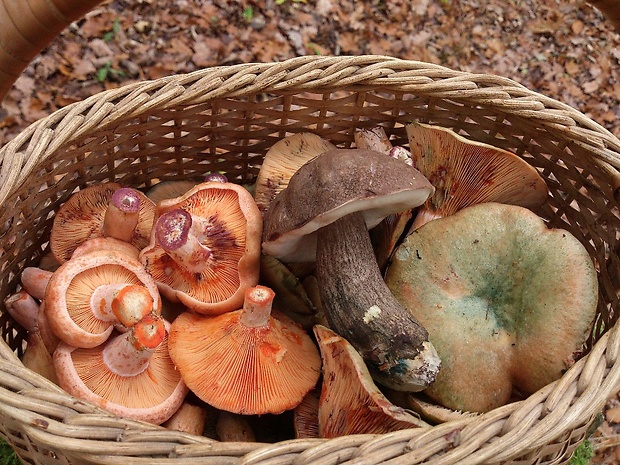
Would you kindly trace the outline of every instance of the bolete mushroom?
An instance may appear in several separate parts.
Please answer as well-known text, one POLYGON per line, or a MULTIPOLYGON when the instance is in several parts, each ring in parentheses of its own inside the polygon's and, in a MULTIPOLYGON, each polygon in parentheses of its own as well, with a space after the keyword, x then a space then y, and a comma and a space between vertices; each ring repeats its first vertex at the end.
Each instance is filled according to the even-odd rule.
POLYGON ((270 314, 274 295, 272 290, 261 285, 246 289, 243 309, 209 317, 186 312, 177 317, 171 326, 170 339, 170 354, 189 388, 203 401, 221 410, 245 415, 278 414, 295 407, 315 385, 320 375, 320 357, 316 346, 306 332, 293 322, 282 316, 275 318, 270 314))
POLYGON ((256 180, 254 198, 262 216, 277 194, 286 187, 290 178, 303 164, 322 153, 335 148, 330 142, 313 133, 303 132, 284 137, 270 147, 264 158, 256 180))
POLYGON ((302 166, 291 178, 287 187, 273 201, 264 218, 263 252, 285 261, 308 261, 316 259, 316 271, 322 302, 330 327, 347 340, 363 355, 376 381, 399 390, 422 390, 434 381, 440 362, 424 328, 391 294, 380 273, 367 231, 390 214, 419 206, 433 191, 433 187, 416 169, 381 153, 362 149, 336 149, 324 153, 302 166))
POLYGON ((548 228, 542 219, 527 208, 497 203, 486 203, 467 207, 450 216, 428 222, 406 238, 396 250, 385 280, 396 298, 427 328, 442 360, 442 368, 435 383, 424 391, 439 404, 454 410, 485 412, 508 402, 514 391, 527 396, 562 376, 580 354, 589 335, 596 312, 598 293, 597 277, 593 263, 584 246, 567 230, 548 228))
POLYGON ((53 331, 61 340, 75 347, 94 347, 104 342, 110 335, 116 325, 130 326, 151 312, 159 314, 161 310, 161 300, 156 283, 137 259, 112 250, 97 250, 75 256, 61 265, 50 277, 45 294, 45 311, 53 331))
POLYGON ((203 314, 219 314, 242 307, 245 289, 258 284, 262 218, 251 194, 243 187, 229 182, 207 181, 196 186, 181 197, 161 201, 156 208, 156 219, 149 246, 140 252, 140 259, 157 284, 162 294, 172 301, 179 301, 194 311, 203 314))
POLYGON ((491 145, 467 139, 451 130, 446 128, 414 122, 406 125, 410 149, 415 167, 423 173, 435 188, 434 192, 418 210, 412 229, 419 227, 432 219, 449 215, 469 205, 486 202, 496 202, 517 205, 529 208, 538 207, 544 203, 548 194, 546 183, 534 167, 515 154, 491 145))
POLYGON ((321 353, 323 365, 323 381, 318 410, 319 430, 320 437, 329 438, 355 434, 383 434, 393 431, 429 425, 403 408, 391 403, 375 384, 362 358, 348 341, 324 326, 316 325, 314 331, 321 353))
POLYGON ((76 192, 59 208, 55 216, 50 236, 50 247, 53 254, 59 263, 63 263, 69 259, 77 247, 89 239, 104 236, 112 237, 131 243, 139 250, 147 245, 154 216, 154 203, 141 192, 131 188, 125 188, 116 183, 105 183, 85 188, 76 192))
POLYGON ((181 405, 188 391, 168 354, 166 322, 159 316, 150 314, 130 328, 127 332, 114 335, 101 345, 93 348, 77 348, 61 342, 53 355, 54 364, 60 386, 73 396, 87 400, 115 414, 129 418, 160 424, 169 419, 181 405))

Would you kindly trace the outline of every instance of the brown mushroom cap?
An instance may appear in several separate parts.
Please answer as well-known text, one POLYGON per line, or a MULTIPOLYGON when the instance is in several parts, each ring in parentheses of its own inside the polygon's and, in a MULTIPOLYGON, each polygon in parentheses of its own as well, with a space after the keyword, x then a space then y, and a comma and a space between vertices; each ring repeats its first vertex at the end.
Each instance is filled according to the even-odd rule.
POLYGON ((162 294, 172 301, 180 301, 189 308, 202 314, 217 314, 241 308, 245 290, 258 282, 262 218, 252 197, 244 187, 231 183, 212 181, 197 185, 181 197, 162 201, 157 206, 157 218, 179 209, 189 213, 195 226, 191 232, 193 241, 204 249, 203 259, 188 269, 185 263, 180 263, 163 248, 157 239, 158 224, 153 229, 150 245, 140 252, 140 259, 157 283, 162 294))
POLYGON ((324 152, 336 148, 333 144, 313 133, 306 132, 291 135, 284 138, 272 145, 265 155, 258 175, 256 180, 254 197, 261 214, 264 214, 277 194, 287 186, 290 178, 303 164, 324 152))
POLYGON ((172 323, 170 335, 170 354, 187 385, 200 399, 219 409, 241 414, 277 414, 294 408, 315 385, 320 373, 320 357, 317 348, 306 332, 285 318, 277 319, 269 315, 273 293, 260 297, 264 302, 257 304, 253 295, 268 288, 258 286, 247 290, 243 309, 212 317, 207 317, 187 312, 182 314, 172 323))
MULTIPOLYGON (((104 236, 104 225, 106 214, 114 193, 122 187, 116 183, 106 183, 82 189, 71 196, 59 209, 56 214, 50 236, 50 247, 53 254, 59 262, 63 263, 69 259, 77 247, 89 239, 104 236)), ((138 221, 130 241, 138 250, 147 246, 154 216, 154 203, 138 190, 133 192, 140 198, 138 221)))
POLYGON ((414 166, 424 174, 435 188, 435 192, 431 195, 420 209, 420 216, 414 227, 418 227, 429 219, 450 215, 467 206, 485 202, 495 202, 511 204, 531 208, 543 205, 548 195, 546 183, 534 167, 515 154, 491 145, 467 139, 446 128, 419 123, 411 123, 406 126, 414 166))
POLYGON ((94 302, 93 295, 109 286, 139 285, 146 288, 152 299, 152 310, 158 314, 161 310, 161 300, 157 286, 151 277, 137 259, 119 253, 112 249, 108 251, 100 250, 75 256, 58 268, 50 278, 45 295, 45 311, 50 325, 57 336, 66 343, 76 347, 94 347, 104 342, 110 335, 118 320, 112 314, 110 318, 102 318, 100 302, 94 302))
POLYGON ((429 426, 419 418, 409 413, 404 409, 391 403, 376 386, 362 358, 346 340, 331 330, 320 325, 316 325, 314 330, 319 346, 323 363, 323 382, 318 411, 320 437, 331 438, 354 434, 381 434, 398 430, 425 426, 429 426))
POLYGON ((312 163, 305 164, 290 180, 288 187, 275 198, 265 219, 263 237, 263 252, 276 257, 285 262, 312 261, 316 258, 316 230, 354 212, 362 212, 368 229, 375 226, 388 215, 410 209, 421 204, 433 191, 433 187, 417 170, 379 152, 362 149, 335 149, 322 154, 312 163))

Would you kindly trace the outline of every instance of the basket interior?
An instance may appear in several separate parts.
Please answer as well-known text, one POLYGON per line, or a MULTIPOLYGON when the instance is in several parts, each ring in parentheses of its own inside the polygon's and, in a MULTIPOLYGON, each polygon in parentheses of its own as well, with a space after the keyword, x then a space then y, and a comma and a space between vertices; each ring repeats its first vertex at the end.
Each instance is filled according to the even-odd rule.
MULTIPOLYGON (((550 194, 548 201, 537 213, 552 227, 564 228, 576 236, 587 248, 597 268, 600 288, 597 320, 589 347, 617 320, 620 263, 617 258, 620 217, 614 194, 616 171, 594 154, 580 139, 578 131, 571 137, 563 125, 576 122, 558 112, 557 120, 542 121, 512 107, 459 96, 439 97, 402 88, 398 90, 351 85, 333 89, 248 93, 135 110, 130 116, 115 118, 80 135, 50 141, 44 156, 25 165, 22 182, 13 189, 0 209, 0 325, 4 340, 18 355, 22 354, 26 334, 5 311, 2 300, 18 288, 20 271, 26 266, 36 265, 48 251, 48 240, 55 210, 78 189, 102 182, 114 182, 139 188, 147 188, 160 181, 172 179, 200 179, 209 172, 222 171, 233 183, 252 183, 257 175, 264 153, 279 139, 296 132, 311 131, 342 147, 352 147, 354 129, 382 125, 395 145, 407 145, 404 124, 414 120, 451 128, 463 136, 512 151, 537 168, 547 182, 550 194)), ((20 150, 27 157, 31 146, 51 128, 57 133, 67 132, 67 118, 53 119, 41 126, 20 150)), ((541 104, 529 96, 534 107, 541 104)), ((79 118, 89 118, 92 114, 86 113, 79 118)))

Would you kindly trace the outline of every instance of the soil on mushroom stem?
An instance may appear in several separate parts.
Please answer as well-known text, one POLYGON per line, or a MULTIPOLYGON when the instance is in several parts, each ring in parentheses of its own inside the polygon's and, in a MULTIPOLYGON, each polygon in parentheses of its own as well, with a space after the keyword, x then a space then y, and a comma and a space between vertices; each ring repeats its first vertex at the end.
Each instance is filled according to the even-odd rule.
MULTIPOLYGON (((620 137, 620 37, 595 9, 582 0, 484 0, 418 0, 414 6, 403 0, 358 2, 354 0, 260 0, 249 2, 153 0, 107 0, 84 18, 71 25, 30 64, 0 106, 0 146, 13 138, 29 124, 70 103, 81 100, 97 92, 132 82, 192 71, 202 67, 256 61, 276 61, 300 55, 343 55, 380 54, 435 63, 459 70, 503 75, 537 91, 571 105, 620 137)), ((607 464, 620 462, 620 453, 615 444, 620 442, 620 399, 616 396, 608 402, 604 414, 605 420, 592 438, 596 453, 592 463, 607 464)))

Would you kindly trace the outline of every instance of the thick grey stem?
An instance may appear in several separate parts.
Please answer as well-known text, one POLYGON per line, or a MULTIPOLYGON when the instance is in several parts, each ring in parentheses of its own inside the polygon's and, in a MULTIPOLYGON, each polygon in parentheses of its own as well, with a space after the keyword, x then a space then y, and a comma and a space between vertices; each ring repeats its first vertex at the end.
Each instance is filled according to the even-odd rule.
POLYGON ((439 368, 439 359, 424 327, 396 300, 383 280, 377 264, 362 213, 353 213, 319 230, 317 253, 317 277, 327 318, 332 329, 350 342, 366 361, 375 380, 394 389, 413 391, 423 389, 433 382, 439 368))

